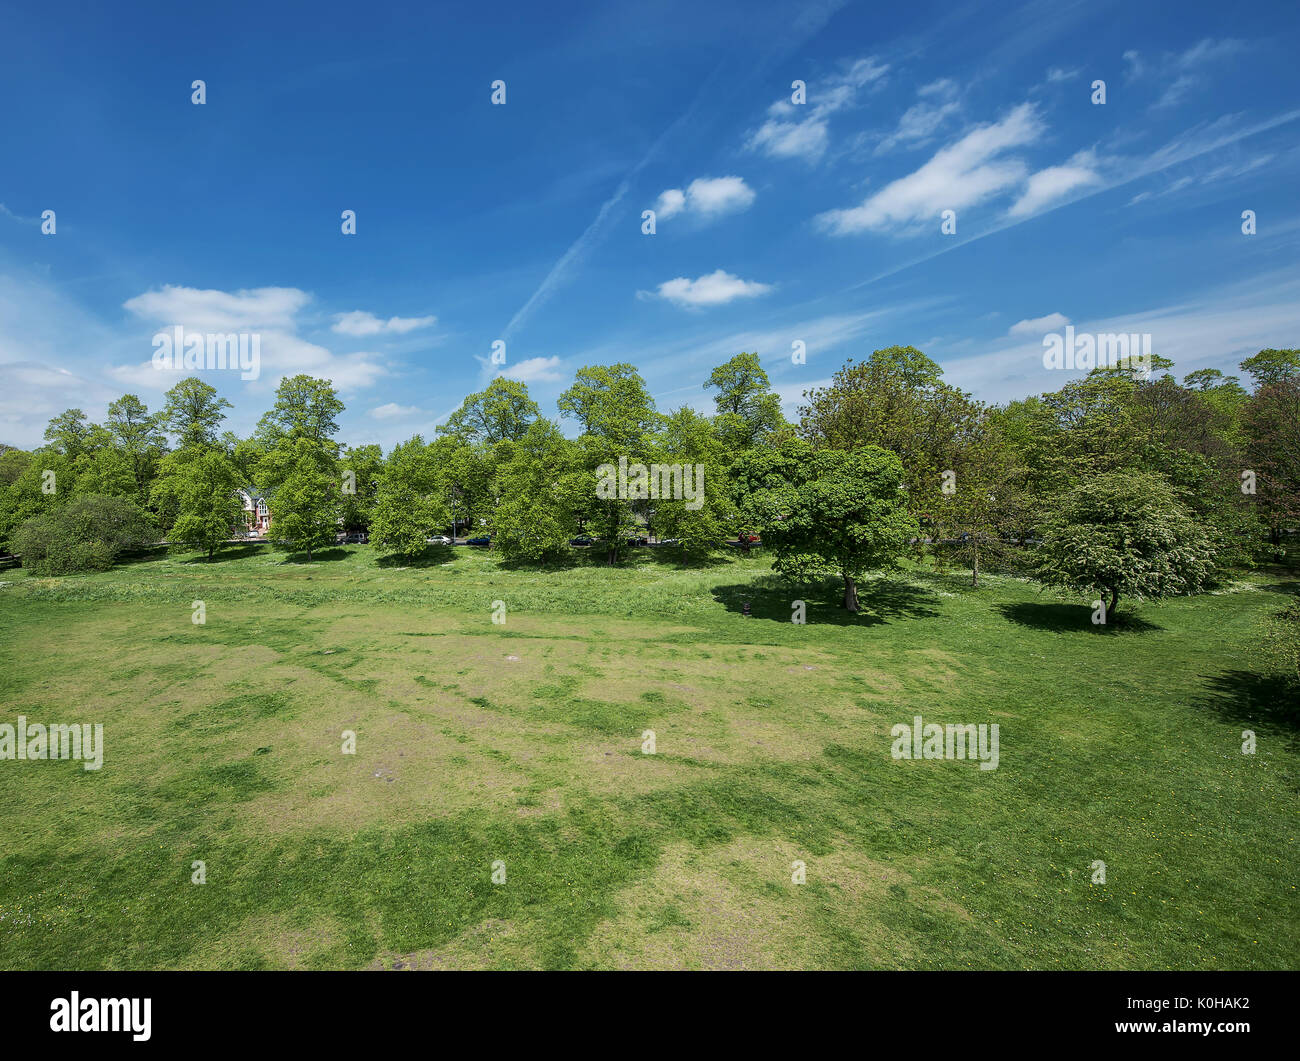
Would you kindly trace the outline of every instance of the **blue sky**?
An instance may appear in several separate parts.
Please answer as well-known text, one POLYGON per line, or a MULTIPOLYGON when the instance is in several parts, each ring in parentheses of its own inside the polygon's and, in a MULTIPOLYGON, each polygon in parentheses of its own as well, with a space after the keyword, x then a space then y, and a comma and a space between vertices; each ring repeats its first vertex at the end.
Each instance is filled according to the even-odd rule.
POLYGON ((262 376, 250 382, 218 370, 201 373, 235 404, 229 426, 246 432, 269 405, 278 377, 302 371, 333 378, 347 404, 343 440, 391 444, 433 426, 498 372, 524 379, 546 414, 582 364, 632 361, 663 409, 712 406, 702 384, 712 367, 741 350, 757 351, 792 414, 800 392, 877 347, 912 343, 940 362, 951 381, 992 402, 1057 389, 1071 376, 1042 368, 1042 334, 1054 330, 1146 332, 1180 372, 1234 365, 1263 346, 1300 345, 1300 16, 1294 3, 771 4, 701 0, 628 4, 63 4, 0 5, 7 54, 0 77, 0 373, 0 441, 35 446, 49 417, 72 405, 99 419, 109 401, 130 390, 154 408, 177 377, 149 363, 160 328, 262 335, 262 376), (356 210, 357 234, 342 235, 340 213, 356 210), (641 233, 644 209, 658 209, 655 235, 641 233), (942 210, 956 211, 956 235, 941 233, 942 210), (191 103, 193 80, 206 81, 207 103, 191 103), (505 106, 490 103, 494 80, 506 82, 505 106), (1091 103, 1093 80, 1106 81, 1106 104, 1091 103), (1241 233, 1245 209, 1256 211, 1258 233, 1241 233), (489 361, 496 339, 506 341, 506 365, 489 361), (53 209, 57 233, 41 233, 41 212, 53 209), (793 80, 806 82, 806 103, 791 103, 793 80), (806 344, 806 364, 791 363, 793 342, 806 344))

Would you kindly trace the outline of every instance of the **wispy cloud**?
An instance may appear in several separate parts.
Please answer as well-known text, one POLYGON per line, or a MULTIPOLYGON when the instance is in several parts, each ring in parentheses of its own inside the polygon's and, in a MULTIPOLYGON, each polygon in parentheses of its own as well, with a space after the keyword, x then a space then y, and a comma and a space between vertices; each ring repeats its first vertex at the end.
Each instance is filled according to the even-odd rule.
POLYGON ((428 316, 412 318, 392 317, 384 320, 364 311, 354 311, 336 315, 334 324, 330 327, 333 332, 357 337, 384 334, 405 334, 415 330, 431 326, 437 322, 437 316, 428 316))
POLYGON ((1041 335, 1062 328, 1070 323, 1070 319, 1059 312, 1055 312, 1042 317, 1023 319, 1015 323, 1009 328, 1008 333, 1014 335, 1041 335))
POLYGON ((1019 186, 1026 179, 1027 167, 1021 159, 1004 157, 1009 150, 1036 142, 1044 130, 1033 103, 1016 106, 1002 120, 976 127, 954 143, 941 149, 916 171, 885 186, 856 207, 825 212, 816 218, 818 226, 834 235, 849 235, 867 231, 900 231, 931 223, 937 226, 940 214, 944 209, 962 210, 1019 186))
POLYGON ((875 150, 875 154, 883 154, 900 147, 917 147, 929 142, 941 127, 962 111, 956 83, 950 79, 945 78, 926 85, 918 90, 918 101, 908 108, 901 117, 895 130, 879 142, 875 150))
POLYGON ((788 96, 770 105, 765 122, 747 138, 746 147, 774 158, 800 158, 813 163, 823 156, 829 143, 829 117, 853 105, 863 87, 881 82, 890 68, 873 57, 857 60, 844 72, 807 86, 807 101, 802 104, 794 104, 788 96))

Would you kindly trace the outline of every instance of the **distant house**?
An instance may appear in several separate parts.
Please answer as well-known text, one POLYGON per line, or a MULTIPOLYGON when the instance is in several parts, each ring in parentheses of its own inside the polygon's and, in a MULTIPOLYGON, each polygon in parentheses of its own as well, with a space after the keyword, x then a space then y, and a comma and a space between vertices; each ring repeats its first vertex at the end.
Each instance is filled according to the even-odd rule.
POLYGON ((254 487, 236 490, 242 502, 246 529, 253 531, 259 536, 264 537, 269 533, 271 522, 269 507, 266 500, 254 487))

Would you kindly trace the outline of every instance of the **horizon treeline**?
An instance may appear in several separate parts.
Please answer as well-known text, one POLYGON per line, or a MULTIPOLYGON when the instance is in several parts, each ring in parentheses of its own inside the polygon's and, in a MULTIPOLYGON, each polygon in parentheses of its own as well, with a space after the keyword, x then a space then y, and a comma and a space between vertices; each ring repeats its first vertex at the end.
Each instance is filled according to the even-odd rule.
POLYGON ((222 428, 231 404, 197 376, 179 380, 155 411, 131 393, 110 404, 102 425, 74 407, 51 419, 39 449, 0 449, 0 551, 40 553, 50 571, 105 567, 116 554, 113 545, 56 561, 97 520, 117 528, 117 549, 159 538, 216 552, 244 520, 237 489, 253 486, 269 500, 272 538, 283 548, 308 553, 334 542, 338 530, 367 530, 373 546, 411 556, 454 525, 488 533, 507 560, 540 561, 563 551, 579 531, 602 537, 610 564, 622 558, 627 539, 651 527, 658 537, 678 539, 685 556, 702 557, 736 534, 779 531, 796 495, 773 492, 778 481, 793 490, 797 467, 818 468, 823 498, 807 500, 810 525, 827 539, 823 549, 812 532, 790 549, 836 556, 861 544, 861 533, 836 526, 847 510, 827 484, 842 481, 849 498, 870 490, 898 492, 899 532, 952 542, 962 561, 977 573, 981 557, 995 565, 1010 543, 1033 542, 1071 492, 1117 475, 1136 476, 1214 534, 1226 559, 1238 563, 1281 550, 1284 534, 1300 516, 1300 351, 1266 349, 1240 363, 1252 389, 1215 369, 1202 369, 1175 380, 1170 360, 1156 358, 1147 379, 1127 367, 1098 368, 1052 392, 999 405, 986 404, 944 381, 941 367, 914 347, 892 347, 843 365, 827 386, 806 391, 794 421, 788 421, 756 354, 742 352, 714 369, 705 383, 716 404, 713 416, 686 407, 660 412, 633 364, 584 366, 558 400, 559 416, 580 428, 574 439, 541 413, 524 383, 499 376, 466 400, 429 439, 417 434, 384 453, 379 445, 346 446, 337 439, 343 404, 329 381, 301 374, 281 380, 273 404, 247 438, 222 428), (597 468, 629 461, 702 467, 703 499, 600 496, 597 468), (853 454, 875 447, 897 458, 897 473, 838 464, 825 454, 853 454))

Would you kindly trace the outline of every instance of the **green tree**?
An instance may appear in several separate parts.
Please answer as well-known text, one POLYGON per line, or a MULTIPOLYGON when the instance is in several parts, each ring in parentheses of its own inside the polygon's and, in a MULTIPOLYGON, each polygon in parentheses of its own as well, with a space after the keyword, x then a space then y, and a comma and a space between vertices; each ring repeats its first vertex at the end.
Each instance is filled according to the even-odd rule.
POLYGON ((904 468, 909 506, 917 517, 933 513, 941 498, 942 472, 951 468, 952 454, 964 445, 964 439, 980 417, 980 406, 969 395, 941 381, 941 368, 915 348, 895 346, 875 351, 865 363, 849 362, 834 375, 830 386, 807 391, 800 413, 799 435, 818 448, 851 449, 865 445, 876 445, 899 455, 904 468))
POLYGON ((282 379, 277 388, 274 406, 259 421, 256 436, 264 449, 270 450, 286 442, 292 443, 305 439, 329 452, 331 457, 337 456, 338 448, 332 437, 338 432, 337 417, 346 409, 330 381, 302 374, 282 379))
POLYGON ((852 612, 859 611, 858 583, 868 572, 896 567, 917 527, 906 509, 902 463, 896 455, 876 446, 863 446, 848 451, 833 449, 813 450, 808 443, 796 440, 778 449, 753 450, 738 459, 731 470, 739 491, 761 531, 764 543, 774 554, 774 567, 783 577, 800 582, 836 574, 844 583, 843 607, 852 612))
POLYGON ((156 417, 150 414, 146 405, 136 395, 128 394, 109 405, 106 426, 130 469, 136 496, 142 504, 147 500, 160 459, 166 451, 166 439, 159 429, 156 417))
POLYGON ((1252 377, 1256 390, 1300 375, 1300 349, 1269 349, 1262 350, 1257 354, 1242 361, 1239 366, 1252 377))
POLYGON ((575 419, 582 425, 585 433, 605 438, 616 447, 623 446, 625 455, 628 448, 641 444, 645 436, 657 426, 658 418, 653 401, 642 378, 631 364, 621 363, 608 366, 586 366, 577 372, 574 384, 559 396, 557 404, 563 416, 575 419))
POLYGON ((1256 500, 1275 549, 1280 548, 1283 528, 1300 518, 1300 376, 1292 376, 1261 386, 1248 401, 1245 417, 1247 471, 1254 471, 1256 479, 1256 500))
POLYGON ((551 421, 539 419, 531 423, 521 439, 509 447, 511 452, 498 458, 497 487, 500 502, 495 507, 492 518, 494 545, 506 560, 538 561, 564 553, 576 527, 574 516, 575 494, 582 489, 586 478, 573 465, 574 447, 551 421))
POLYGON ((196 377, 189 377, 180 381, 166 393, 164 407, 157 422, 177 439, 178 449, 188 446, 211 447, 216 445, 220 426, 225 417, 223 410, 232 407, 228 401, 218 396, 216 389, 196 377))
POLYGON ((309 437, 301 437, 294 440, 283 440, 271 450, 259 466, 259 477, 265 482, 273 482, 277 485, 271 498, 272 514, 271 530, 277 546, 295 551, 305 551, 310 562, 314 550, 335 541, 341 504, 341 483, 333 456, 326 446, 309 437))
POLYGON ((384 461, 381 447, 372 444, 355 447, 346 446, 339 465, 345 479, 340 513, 344 529, 349 530, 368 530, 373 513, 379 483, 383 473, 384 461))
POLYGON ((447 422, 437 428, 438 433, 456 435, 471 444, 480 443, 492 444, 505 440, 517 440, 523 437, 529 426, 539 415, 538 405, 529 398, 526 385, 522 382, 496 376, 485 390, 467 397, 461 407, 448 418, 447 422))
POLYGON ((705 385, 706 389, 717 389, 715 400, 718 433, 727 445, 738 450, 750 448, 761 439, 777 431, 784 423, 779 396, 771 391, 769 379, 756 353, 742 352, 714 369, 705 385))
POLYGON ((427 548, 427 539, 442 530, 450 520, 447 484, 435 450, 419 435, 396 446, 387 458, 379 480, 370 525, 370 542, 383 551, 411 557, 427 548))
POLYGON ((1061 499, 1058 508, 1045 522, 1043 543, 1039 550, 1036 577, 1046 585, 1103 594, 1107 617, 1114 617, 1121 598, 1156 599, 1193 592, 1203 588, 1214 575, 1218 543, 1179 501, 1171 485, 1157 473, 1109 472, 1077 485, 1061 499))
POLYGON ((195 446, 173 452, 163 459, 158 479, 152 491, 154 503, 170 520, 169 541, 206 549, 209 560, 213 557, 216 549, 230 539, 233 528, 242 524, 242 504, 236 492, 240 485, 238 471, 227 455, 220 449, 205 449, 195 446))

